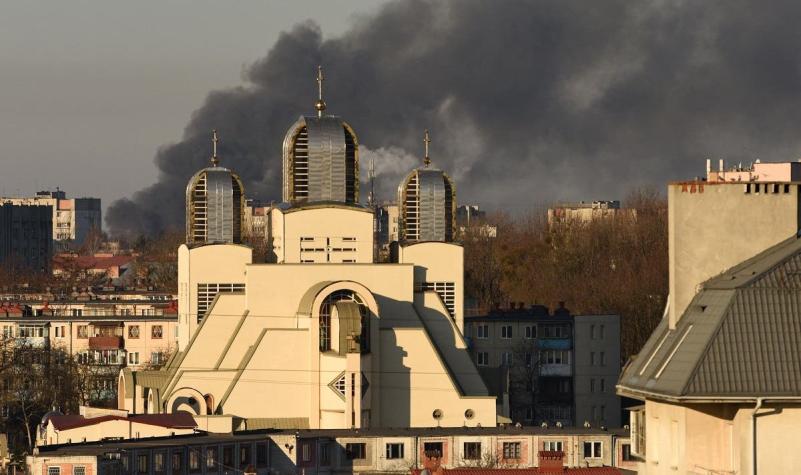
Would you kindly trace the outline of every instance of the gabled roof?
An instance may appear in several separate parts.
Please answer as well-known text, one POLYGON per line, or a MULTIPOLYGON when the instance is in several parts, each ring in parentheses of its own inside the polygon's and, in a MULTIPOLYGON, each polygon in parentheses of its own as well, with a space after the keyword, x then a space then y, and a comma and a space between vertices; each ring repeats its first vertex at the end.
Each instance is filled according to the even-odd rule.
POLYGON ((659 324, 637 357, 625 369, 618 386, 620 393, 676 400, 699 400, 712 398, 751 399, 758 396, 763 397, 801 396, 801 281, 801 238, 792 237, 735 266, 702 284, 702 289, 692 301, 672 331, 665 319, 659 324))

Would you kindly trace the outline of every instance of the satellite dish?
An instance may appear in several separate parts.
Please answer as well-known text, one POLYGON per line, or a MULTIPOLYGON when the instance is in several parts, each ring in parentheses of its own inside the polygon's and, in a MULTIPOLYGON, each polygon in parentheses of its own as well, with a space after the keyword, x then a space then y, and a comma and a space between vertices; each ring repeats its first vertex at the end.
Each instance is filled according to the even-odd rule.
POLYGON ((435 409, 432 414, 432 416, 435 420, 439 420, 442 419, 443 415, 443 411, 440 409, 435 409))
POLYGON ((471 409, 467 409, 464 414, 465 418, 469 420, 470 418, 471 420, 474 416, 474 411, 471 409))

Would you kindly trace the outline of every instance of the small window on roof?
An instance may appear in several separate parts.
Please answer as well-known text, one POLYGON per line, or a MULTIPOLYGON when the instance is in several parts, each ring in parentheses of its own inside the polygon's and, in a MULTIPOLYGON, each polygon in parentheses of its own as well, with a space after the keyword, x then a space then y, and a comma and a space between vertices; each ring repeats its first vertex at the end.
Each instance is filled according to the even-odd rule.
POLYGON ((751 192, 751 184, 749 183, 744 185, 744 193, 746 194, 750 194, 751 192))

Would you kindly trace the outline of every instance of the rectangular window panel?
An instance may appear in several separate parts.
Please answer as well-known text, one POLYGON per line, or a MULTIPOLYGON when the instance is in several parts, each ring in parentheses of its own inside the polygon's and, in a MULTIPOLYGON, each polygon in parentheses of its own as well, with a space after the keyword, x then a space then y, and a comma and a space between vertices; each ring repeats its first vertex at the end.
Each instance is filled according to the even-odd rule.
POLYGON ((197 318, 199 323, 205 316, 213 301, 217 294, 221 293, 244 292, 245 287, 245 283, 213 283, 209 284, 198 284, 197 318))
POLYGON ((521 452, 521 442, 504 442, 502 447, 503 449, 503 458, 508 460, 509 459, 519 459, 521 452))
POLYGON ((404 443, 386 443, 386 459, 400 459, 404 458, 404 443))
POLYGON ((464 447, 463 456, 465 460, 480 460, 481 456, 481 442, 465 442, 464 447))

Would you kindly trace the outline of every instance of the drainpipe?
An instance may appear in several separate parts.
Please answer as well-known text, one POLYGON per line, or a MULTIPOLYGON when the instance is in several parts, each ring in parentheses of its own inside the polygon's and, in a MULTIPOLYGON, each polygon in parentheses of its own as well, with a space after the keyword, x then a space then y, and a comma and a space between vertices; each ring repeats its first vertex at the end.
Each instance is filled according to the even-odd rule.
POLYGON ((757 413, 761 408, 764 402, 764 398, 758 397, 755 401, 755 406, 751 416, 752 434, 752 475, 757 475, 757 428, 756 421, 757 413))

